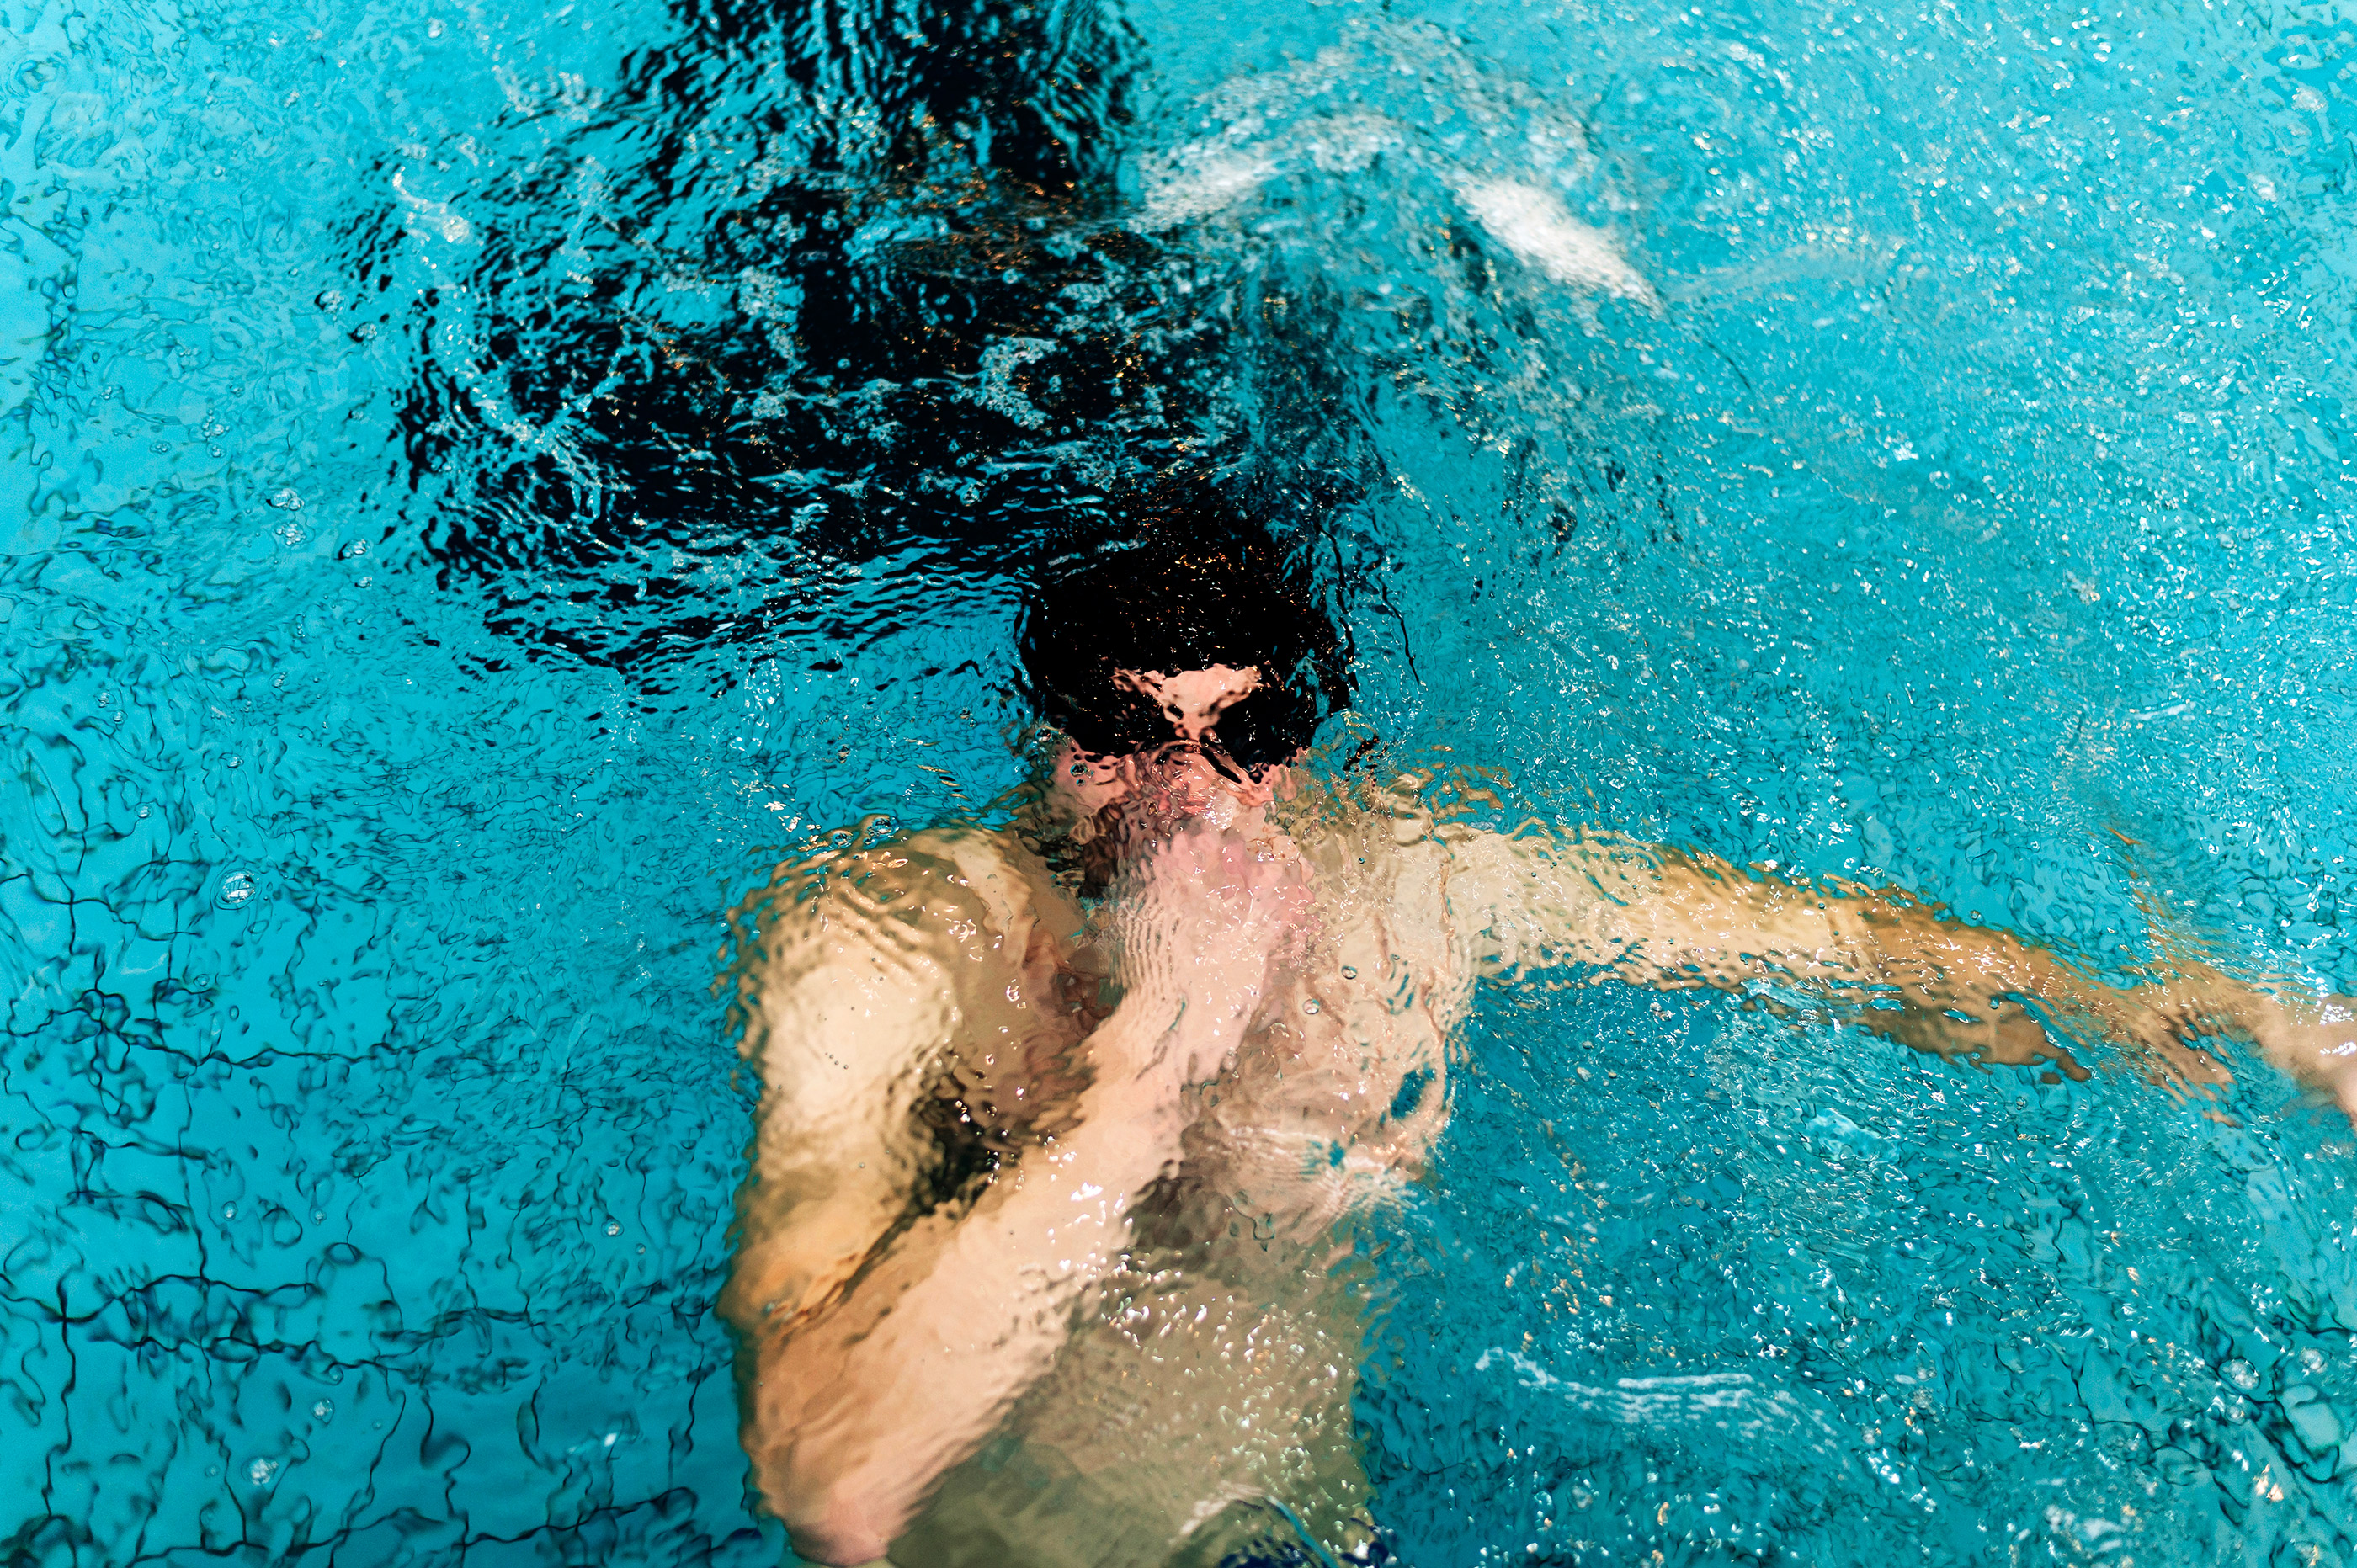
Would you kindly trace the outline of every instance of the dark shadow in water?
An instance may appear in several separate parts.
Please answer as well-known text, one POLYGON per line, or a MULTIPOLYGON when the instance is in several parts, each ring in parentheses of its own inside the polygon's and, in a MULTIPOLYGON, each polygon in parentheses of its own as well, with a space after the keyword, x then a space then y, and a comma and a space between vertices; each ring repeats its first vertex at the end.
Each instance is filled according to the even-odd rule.
MULTIPOLYGON (((858 640, 864 628, 842 622, 840 566, 919 553, 930 570, 971 581, 1020 572, 1044 550, 1120 525, 1102 507, 1107 484, 1178 466, 1222 474, 1286 535, 1312 543, 1312 521, 1361 493, 1371 459, 1340 405, 1343 378, 1310 347, 1330 337, 1332 303, 1296 287, 1272 310, 1250 270, 1168 246, 1125 225, 1114 175, 1141 55, 1133 33, 1098 8, 983 0, 892 19, 822 3, 789 5, 686 5, 671 42, 630 56, 626 83, 577 128, 554 113, 513 114, 500 126, 506 161, 471 182, 469 211, 486 214, 463 290, 425 280, 413 320, 420 367, 402 410, 413 532, 450 587, 485 594, 492 629, 524 645, 619 669, 646 698, 726 686, 736 660, 700 658, 721 644, 858 640)), ((357 271, 391 276, 404 264, 403 214, 378 214, 351 236, 357 271)))

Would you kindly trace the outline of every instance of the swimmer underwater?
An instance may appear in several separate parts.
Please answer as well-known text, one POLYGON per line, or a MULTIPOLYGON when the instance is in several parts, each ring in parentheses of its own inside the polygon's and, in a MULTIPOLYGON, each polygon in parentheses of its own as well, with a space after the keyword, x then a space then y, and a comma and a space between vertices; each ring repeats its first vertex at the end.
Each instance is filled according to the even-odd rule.
POLYGON ((2007 932, 1963 925, 1897 893, 1824 892, 1697 854, 1600 835, 1502 834, 1434 819, 1412 776, 1384 787, 1317 776, 1300 764, 1320 721, 1350 702, 1345 654, 1302 569, 1212 491, 1171 486, 1133 505, 1134 541, 1090 555, 1034 591, 1020 650, 1044 717, 1061 736, 1033 802, 1008 829, 948 826, 861 842, 783 868, 746 913, 759 928, 740 971, 745 1052, 764 1085, 734 1268, 719 1306, 739 1337, 743 1441, 761 1492, 804 1560, 920 1568, 1304 1563, 1297 1541, 1345 1561, 1382 1562, 1351 1421, 1362 1327, 1347 1268, 1351 1219, 1415 1178, 1446 1119, 1448 1044, 1482 980, 1551 966, 1667 991, 1774 983, 1918 1048, 2015 1066, 2047 1060, 2084 1077, 2050 1028, 2114 1040, 2180 1088, 2227 1081, 2192 1037, 2232 1034, 2357 1112, 2349 1006, 2186 965, 2125 990, 2007 932))

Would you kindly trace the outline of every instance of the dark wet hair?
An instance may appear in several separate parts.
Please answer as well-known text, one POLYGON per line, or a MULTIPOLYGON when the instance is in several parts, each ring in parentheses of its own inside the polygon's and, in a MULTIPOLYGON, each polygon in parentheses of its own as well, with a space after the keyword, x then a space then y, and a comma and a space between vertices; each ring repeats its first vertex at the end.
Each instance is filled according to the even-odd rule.
POLYGON ((1112 536, 1051 562, 1031 585, 1019 644, 1021 663, 1042 715, 1088 752, 1115 755, 1151 749, 1172 739, 1172 727, 1150 699, 1114 684, 1116 669, 1172 674, 1218 664, 1257 667, 1262 685, 1224 710, 1206 738, 1207 751, 1254 775, 1305 750, 1327 714, 1348 706, 1351 693, 1345 645, 1304 560, 1295 559, 1219 491, 1200 482, 1167 481, 1153 489, 1113 498, 1120 525, 1112 536))

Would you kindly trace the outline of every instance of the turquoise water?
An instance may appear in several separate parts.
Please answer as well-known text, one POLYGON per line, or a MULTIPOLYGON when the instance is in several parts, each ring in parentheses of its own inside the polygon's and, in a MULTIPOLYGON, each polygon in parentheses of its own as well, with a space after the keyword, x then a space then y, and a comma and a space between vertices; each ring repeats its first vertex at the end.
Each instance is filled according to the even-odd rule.
MULTIPOLYGON (((13 5, 0 43, 0 439, 5 442, 5 1053, 0 1053, 0 1535, 11 1562, 762 1563, 784 1548, 748 1499, 716 1293, 751 1110, 715 992, 729 910, 784 850, 869 812, 912 823, 979 810, 1023 775, 1012 631, 1022 571, 1087 520, 1085 485, 1185 455, 1220 468, 1317 557, 1354 637, 1362 719, 1389 761, 1497 769, 1483 811, 1597 823, 1813 874, 1892 882, 2115 965, 2191 948, 2357 989, 2350 935, 2357 527, 2348 466, 2357 27, 2321 8, 1156 6, 393 8, 13 5)), ((1940 1062, 1830 1027, 1609 989, 1496 993, 1469 1032, 1448 1141, 1415 1201, 1367 1231, 1381 1327, 1361 1403, 1381 1516, 1409 1563, 2347 1562, 2357 1551, 2351 1133, 2254 1063, 2222 1104, 2179 1103, 2110 1061, 2084 1084, 1940 1062)))

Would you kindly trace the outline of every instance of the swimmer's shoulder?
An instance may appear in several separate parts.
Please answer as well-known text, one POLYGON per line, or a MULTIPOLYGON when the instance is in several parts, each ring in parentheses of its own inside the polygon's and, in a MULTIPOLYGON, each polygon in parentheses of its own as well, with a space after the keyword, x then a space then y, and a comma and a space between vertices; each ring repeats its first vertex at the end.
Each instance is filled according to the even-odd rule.
POLYGON ((993 929, 1011 934, 1034 926, 1046 927, 1060 939, 1079 940, 1087 918, 1075 897, 1056 875, 1045 859, 1009 829, 954 824, 921 830, 909 835, 909 848, 940 865, 986 908, 993 929))
POLYGON ((1404 958, 1463 980, 1515 972, 1593 922, 1606 909, 1639 900, 1658 878, 1663 850, 1623 836, 1571 824, 1528 822, 1504 828, 1470 822, 1434 811, 1418 775, 1405 775, 1395 784, 1370 785, 1329 798, 1318 814, 1319 831, 1296 833, 1321 870, 1321 878, 1360 923, 1374 922, 1404 958))
POLYGON ((1009 831, 974 824, 954 823, 877 834, 864 834, 819 847, 801 860, 783 865, 754 902, 772 961, 807 940, 893 947, 930 947, 947 937, 979 960, 994 950, 1019 963, 1043 936, 1061 949, 1085 940, 1086 915, 1040 856, 1009 831))
POLYGON ((1618 881, 1631 872, 1652 875, 1667 851, 1625 835, 1572 822, 1544 822, 1534 817, 1504 827, 1467 821, 1435 811, 1426 793, 1426 778, 1408 773, 1391 784, 1367 784, 1347 793, 1331 792, 1318 801, 1331 841, 1350 846, 1363 865, 1383 864, 1424 877, 1508 875, 1547 881, 1573 877, 1593 882, 1618 881))

